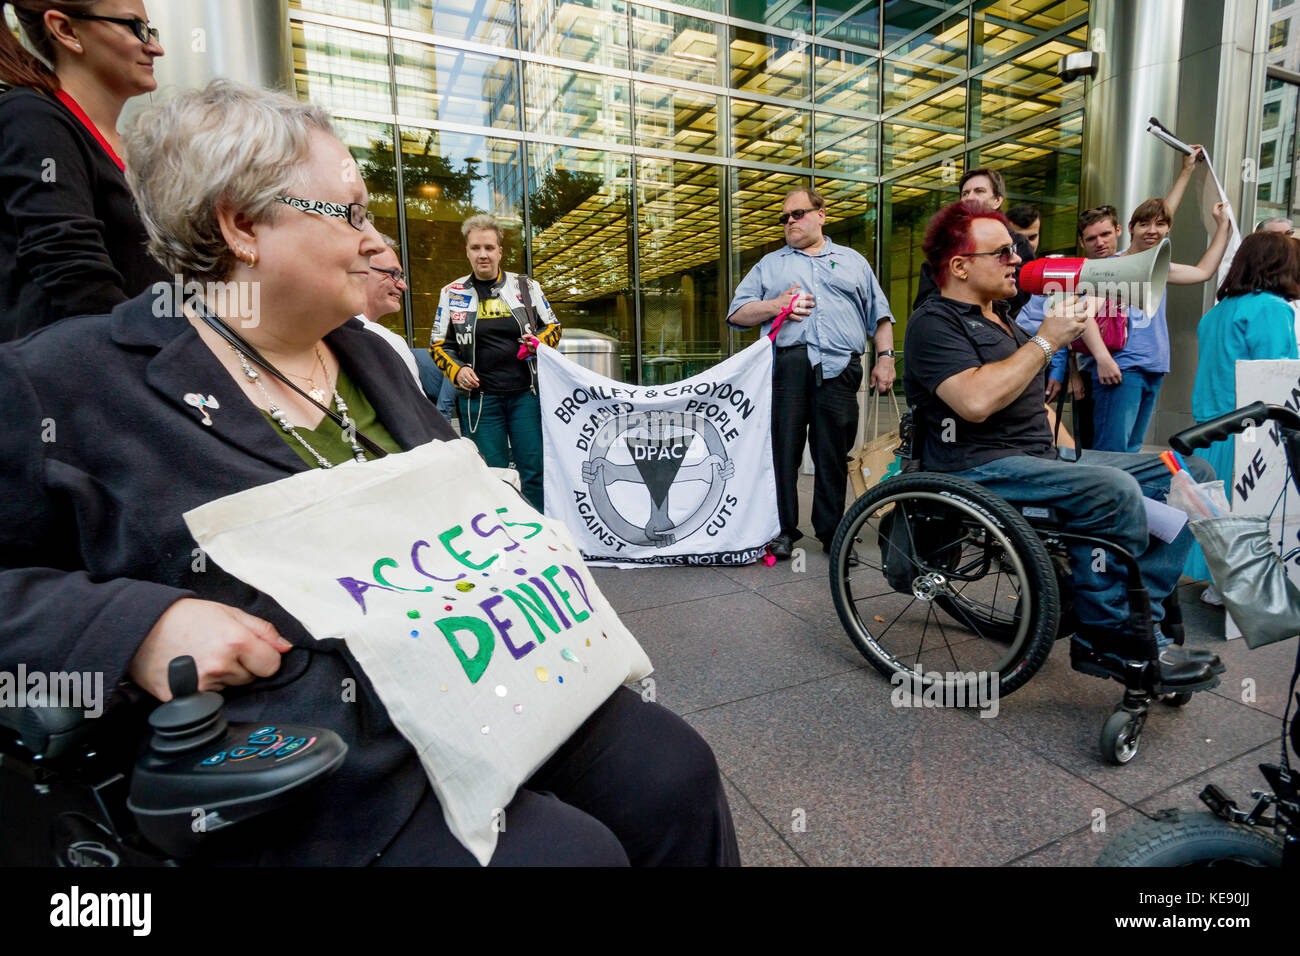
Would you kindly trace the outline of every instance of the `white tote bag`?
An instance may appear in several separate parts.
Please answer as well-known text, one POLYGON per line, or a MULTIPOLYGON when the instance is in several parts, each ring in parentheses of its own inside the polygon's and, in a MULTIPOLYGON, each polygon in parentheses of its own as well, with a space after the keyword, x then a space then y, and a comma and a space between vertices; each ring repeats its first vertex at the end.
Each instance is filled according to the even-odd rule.
POLYGON ((416 750, 430 779, 450 830, 483 865, 491 859, 505 808, 521 784, 622 684, 648 675, 651 663, 596 586, 566 527, 539 514, 490 472, 472 443, 466 439, 429 444, 367 463, 306 472, 209 503, 183 516, 197 542, 219 566, 276 600, 318 639, 344 639, 400 731, 416 750))

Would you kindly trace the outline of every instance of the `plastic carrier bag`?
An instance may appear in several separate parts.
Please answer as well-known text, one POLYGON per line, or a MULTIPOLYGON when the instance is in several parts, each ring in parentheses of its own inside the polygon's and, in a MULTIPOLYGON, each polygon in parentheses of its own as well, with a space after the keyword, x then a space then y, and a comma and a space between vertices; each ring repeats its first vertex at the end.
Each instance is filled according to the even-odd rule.
POLYGON ((1221 593, 1227 610, 1252 649, 1287 639, 1300 633, 1300 591, 1288 580, 1285 567, 1274 546, 1267 520, 1264 516, 1244 516, 1227 515, 1190 521, 1189 527, 1201 546, 1215 584, 1221 593))

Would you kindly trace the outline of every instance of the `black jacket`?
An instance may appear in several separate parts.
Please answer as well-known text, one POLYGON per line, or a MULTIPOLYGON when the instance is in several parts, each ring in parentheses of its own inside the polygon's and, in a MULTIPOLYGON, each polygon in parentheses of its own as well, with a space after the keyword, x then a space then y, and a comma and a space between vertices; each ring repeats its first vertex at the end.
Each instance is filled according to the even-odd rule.
MULTIPOLYGON (((428 784, 423 768, 341 642, 318 643, 273 600, 200 558, 181 515, 202 503, 305 470, 306 465, 247 397, 183 318, 155 317, 149 292, 101 316, 69 319, 0 349, 0 628, 0 669, 103 671, 106 691, 121 680, 141 641, 168 605, 186 595, 222 602, 269 620, 293 646, 275 676, 225 691, 230 721, 276 721, 329 727, 340 733, 351 749, 341 770, 298 804, 293 819, 271 837, 230 856, 230 862, 357 864, 373 859, 408 819, 428 784), (210 428, 200 424, 201 413, 182 400, 191 391, 218 398, 210 428), (343 680, 356 679, 356 703, 342 702, 343 680)), ((456 437, 444 418, 428 403, 390 345, 352 319, 325 338, 402 448, 456 437)))
MULTIPOLYGON (((928 297, 939 292, 928 262, 923 262, 918 283, 918 291, 911 309, 914 313, 928 297)), ((1017 255, 1022 259, 1022 265, 1016 268, 1016 278, 1018 283, 1021 266, 1037 257, 1023 235, 1013 230, 1011 232, 1017 255)), ((1010 318, 1014 319, 1029 300, 1031 294, 1018 289, 1016 295, 1004 301, 1008 302, 1010 318)))
POLYGON ((16 88, 0 96, 0 342, 10 341, 66 317, 102 313, 170 276, 146 251, 146 232, 121 171, 80 121, 54 98, 30 88, 16 88))

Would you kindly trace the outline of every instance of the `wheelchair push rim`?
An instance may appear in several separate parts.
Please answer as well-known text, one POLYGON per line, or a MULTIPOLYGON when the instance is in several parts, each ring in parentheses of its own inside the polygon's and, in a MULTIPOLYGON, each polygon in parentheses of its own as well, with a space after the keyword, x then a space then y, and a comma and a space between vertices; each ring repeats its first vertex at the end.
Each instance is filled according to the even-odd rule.
POLYGON ((971 482, 949 476, 924 474, 893 477, 857 500, 842 521, 832 544, 831 585, 837 611, 850 639, 869 662, 893 681, 927 689, 941 682, 949 692, 969 692, 997 685, 999 694, 1008 694, 1025 682, 1045 660, 1055 636, 1059 606, 1055 570, 1040 539, 1010 505, 971 482), (900 557, 899 539, 917 555, 902 573, 886 559, 900 557), (858 566, 849 567, 850 552, 856 555, 858 566))

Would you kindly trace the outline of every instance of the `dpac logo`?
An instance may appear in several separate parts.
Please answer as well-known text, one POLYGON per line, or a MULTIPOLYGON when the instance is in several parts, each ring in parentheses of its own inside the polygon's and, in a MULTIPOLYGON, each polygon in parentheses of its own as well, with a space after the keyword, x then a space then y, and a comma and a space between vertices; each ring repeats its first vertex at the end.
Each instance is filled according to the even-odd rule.
POLYGON ((726 482, 735 472, 718 429, 700 414, 666 411, 622 413, 607 420, 592 439, 588 460, 582 463, 582 480, 590 486, 592 503, 607 528, 630 544, 663 548, 691 535, 708 521, 723 498, 726 482))

